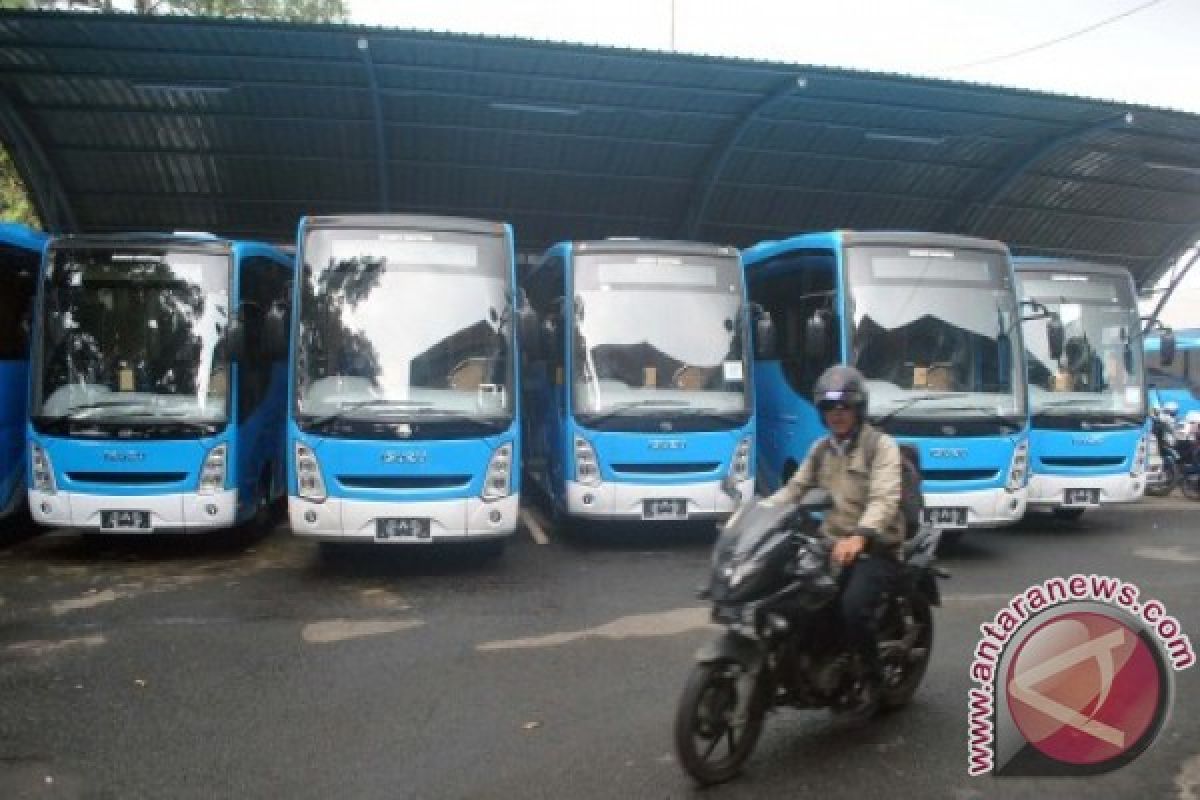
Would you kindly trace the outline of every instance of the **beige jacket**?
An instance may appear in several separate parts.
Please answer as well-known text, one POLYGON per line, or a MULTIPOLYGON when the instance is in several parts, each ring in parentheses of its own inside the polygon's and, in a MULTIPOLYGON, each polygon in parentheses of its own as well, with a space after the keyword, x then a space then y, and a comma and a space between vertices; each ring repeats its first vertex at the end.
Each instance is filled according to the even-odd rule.
POLYGON ((787 484, 772 496, 772 500, 795 502, 810 488, 824 488, 832 494, 834 506, 825 515, 821 530, 828 535, 838 537, 860 534, 868 539, 867 551, 899 557, 905 536, 904 521, 900 508, 902 489, 902 461, 899 447, 891 437, 864 424, 843 456, 828 443, 829 437, 819 438, 787 484), (868 471, 866 453, 861 445, 865 439, 875 439, 875 449, 868 471), (819 460, 821 469, 816 475, 816 464, 819 460))

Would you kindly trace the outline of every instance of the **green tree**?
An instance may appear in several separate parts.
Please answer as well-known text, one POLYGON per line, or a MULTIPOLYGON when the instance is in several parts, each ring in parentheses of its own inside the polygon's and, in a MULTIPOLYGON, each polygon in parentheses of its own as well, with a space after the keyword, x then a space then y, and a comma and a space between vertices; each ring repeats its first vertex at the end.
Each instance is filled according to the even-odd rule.
POLYGON ((25 224, 34 227, 39 227, 39 220, 17 171, 6 149, 0 146, 0 220, 25 224))

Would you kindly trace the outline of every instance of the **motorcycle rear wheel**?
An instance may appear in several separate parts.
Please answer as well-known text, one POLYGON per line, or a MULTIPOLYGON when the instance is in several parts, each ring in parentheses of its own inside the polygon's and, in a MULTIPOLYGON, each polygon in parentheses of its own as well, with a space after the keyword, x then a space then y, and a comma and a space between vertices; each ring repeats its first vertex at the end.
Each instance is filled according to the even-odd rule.
POLYGON ((728 660, 698 664, 693 668, 678 705, 674 729, 674 740, 677 757, 685 771, 701 785, 711 785, 728 781, 738 774, 754 749, 763 727, 765 709, 757 696, 750 698, 745 721, 740 731, 735 730, 733 717, 739 704, 738 687, 739 668, 735 661, 728 660))
POLYGON ((927 669, 931 656, 934 638, 933 615, 927 597, 918 592, 912 595, 909 600, 914 621, 920 628, 909 659, 903 666, 899 675, 893 680, 886 681, 880 693, 880 706, 885 709, 895 709, 908 705, 920 684, 927 669))

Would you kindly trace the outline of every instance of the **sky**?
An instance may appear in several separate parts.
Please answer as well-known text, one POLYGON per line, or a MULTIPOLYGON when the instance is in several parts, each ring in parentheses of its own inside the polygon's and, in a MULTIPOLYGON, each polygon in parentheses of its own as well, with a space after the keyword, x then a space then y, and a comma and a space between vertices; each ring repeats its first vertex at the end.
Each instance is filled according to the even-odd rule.
MULTIPOLYGON (((1200 113, 1200 0, 756 0, 348 0, 352 22, 389 27, 498 35, 747 58, 808 65, 841 67, 1010 86, 1200 113)), ((1197 264, 1163 314, 1166 319, 1191 320, 1200 306, 1200 268, 1197 264)))
POLYGON ((1200 29, 1200 0, 822 0, 423 0, 348 0, 353 22, 394 27, 492 34, 760 59, 811 65, 834 66, 981 82, 1200 112, 1200 48, 1196 47, 1196 34, 1200 29))

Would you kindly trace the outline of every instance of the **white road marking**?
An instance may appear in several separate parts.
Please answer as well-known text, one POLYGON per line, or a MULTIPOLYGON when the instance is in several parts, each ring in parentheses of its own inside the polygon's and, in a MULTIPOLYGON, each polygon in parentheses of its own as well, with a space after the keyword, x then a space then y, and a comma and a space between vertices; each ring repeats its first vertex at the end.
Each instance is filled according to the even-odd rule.
POLYGON ((329 643, 370 636, 394 633, 414 629, 424 625, 424 621, 411 619, 402 620, 390 619, 368 619, 360 620, 335 619, 311 623, 305 626, 302 632, 302 638, 309 643, 329 643))
POLYGON ((1179 563, 1193 563, 1200 562, 1200 554, 1187 552, 1180 546, 1172 546, 1170 547, 1147 547, 1136 549, 1133 554, 1142 558, 1179 563))
POLYGON ((35 640, 13 643, 6 646, 5 651, 13 654, 41 657, 55 652, 83 647, 88 648, 104 645, 107 641, 105 636, 97 634, 82 637, 59 640, 35 640))
POLYGON ((111 589, 88 593, 78 597, 53 603, 51 609, 54 614, 60 615, 74 611, 93 608, 105 604, 113 602, 125 596, 111 589))
POLYGON ((520 513, 520 518, 534 542, 540 545, 546 545, 550 542, 547 535, 540 519, 535 513, 529 509, 522 509, 520 513))
POLYGON ((710 610, 706 607, 691 607, 673 610, 622 617, 594 628, 519 639, 488 642, 476 646, 478 651, 492 651, 552 647, 588 638, 618 639, 671 636, 703 629, 710 627, 710 610))
POLYGON ((1200 755, 1195 755, 1184 762, 1175 780, 1178 791, 1177 800, 1200 800, 1200 755))

